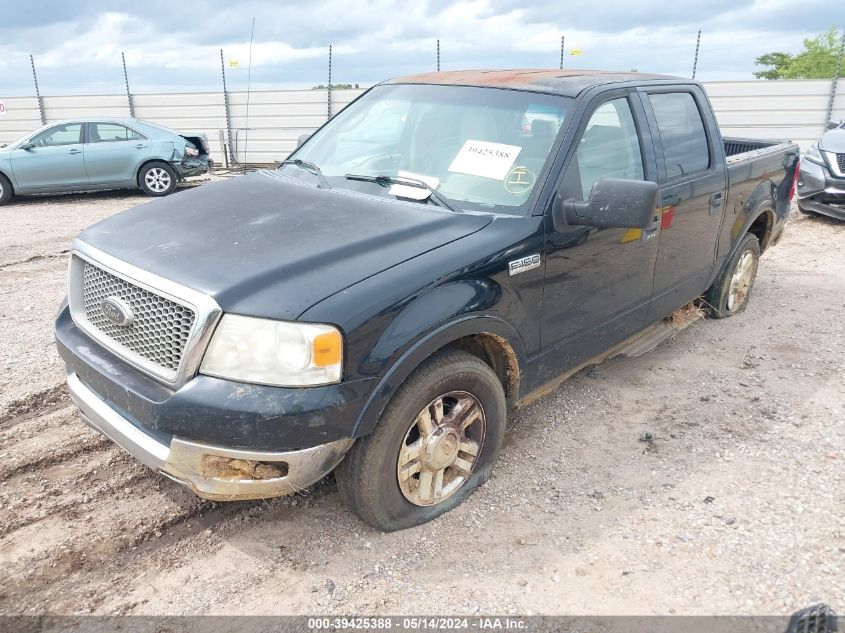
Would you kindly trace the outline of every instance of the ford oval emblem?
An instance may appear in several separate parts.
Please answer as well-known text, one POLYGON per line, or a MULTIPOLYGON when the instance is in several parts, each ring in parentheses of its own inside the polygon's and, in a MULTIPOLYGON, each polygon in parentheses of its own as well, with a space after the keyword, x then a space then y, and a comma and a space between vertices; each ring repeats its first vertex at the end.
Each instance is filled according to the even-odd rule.
POLYGON ((134 316, 132 309, 125 301, 117 297, 112 296, 103 299, 100 306, 103 314, 107 319, 116 325, 123 327, 129 326, 133 322, 134 316))

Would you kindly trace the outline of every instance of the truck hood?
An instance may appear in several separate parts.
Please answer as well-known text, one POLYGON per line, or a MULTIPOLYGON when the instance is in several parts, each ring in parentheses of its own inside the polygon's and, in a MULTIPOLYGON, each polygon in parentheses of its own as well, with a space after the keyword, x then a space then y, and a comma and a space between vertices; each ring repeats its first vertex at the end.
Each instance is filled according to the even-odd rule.
POLYGON ((491 221, 491 216, 454 213, 432 205, 402 202, 339 190, 323 190, 302 184, 274 171, 263 171, 210 184, 141 205, 100 222, 85 230, 78 239, 127 263, 212 296, 225 312, 292 320, 319 301, 381 271, 480 230, 491 221))

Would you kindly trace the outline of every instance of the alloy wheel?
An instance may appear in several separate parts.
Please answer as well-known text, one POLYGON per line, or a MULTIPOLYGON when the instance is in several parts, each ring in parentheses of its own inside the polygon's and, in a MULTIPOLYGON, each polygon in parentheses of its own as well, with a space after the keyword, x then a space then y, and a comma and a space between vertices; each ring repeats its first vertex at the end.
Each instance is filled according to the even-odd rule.
POLYGON ((754 279, 755 265, 755 257, 753 252, 749 249, 742 253, 739 259, 731 281, 728 294, 727 307, 730 312, 734 312, 743 304, 747 297, 754 279))
POLYGON ((154 167, 147 171, 144 178, 146 186, 152 191, 159 193, 166 191, 171 186, 171 176, 164 168, 154 167))
POLYGON ((400 448, 397 463, 397 476, 401 491, 407 500, 418 506, 429 506, 442 502, 460 489, 472 474, 482 449, 486 426, 486 419, 482 406, 476 397, 465 391, 452 391, 437 397, 419 412, 410 425, 400 448))

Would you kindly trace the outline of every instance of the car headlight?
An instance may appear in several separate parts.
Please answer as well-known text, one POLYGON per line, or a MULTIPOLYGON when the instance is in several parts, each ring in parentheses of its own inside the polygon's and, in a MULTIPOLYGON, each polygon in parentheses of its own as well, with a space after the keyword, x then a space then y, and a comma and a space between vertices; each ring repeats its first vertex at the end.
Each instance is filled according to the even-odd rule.
POLYGON ((339 330, 329 325, 287 322, 229 314, 224 314, 216 329, 203 359, 200 370, 203 374, 252 383, 276 386, 295 387, 325 385, 339 382, 342 374, 343 338, 339 330))
POLYGON ((817 164, 824 165, 824 160, 819 150, 817 142, 811 146, 807 151, 804 156, 808 160, 817 164))

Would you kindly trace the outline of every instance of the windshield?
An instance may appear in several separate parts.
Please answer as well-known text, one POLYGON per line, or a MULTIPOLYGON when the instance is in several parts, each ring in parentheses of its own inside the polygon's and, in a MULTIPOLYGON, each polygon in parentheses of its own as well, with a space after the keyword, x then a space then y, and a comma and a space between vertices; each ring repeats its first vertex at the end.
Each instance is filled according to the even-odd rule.
MULTIPOLYGON (((330 185, 378 195, 421 200, 429 198, 429 191, 363 180, 349 180, 346 175, 406 178, 424 182, 458 209, 476 209, 521 214, 542 171, 572 99, 551 95, 512 90, 455 86, 399 84, 378 86, 342 111, 291 156, 318 167, 330 185)), ((317 175, 291 164, 280 167, 286 174, 313 183, 317 182, 317 175)))

